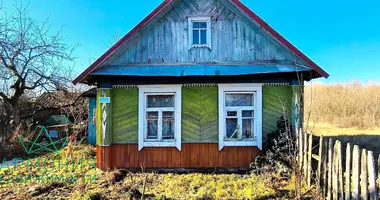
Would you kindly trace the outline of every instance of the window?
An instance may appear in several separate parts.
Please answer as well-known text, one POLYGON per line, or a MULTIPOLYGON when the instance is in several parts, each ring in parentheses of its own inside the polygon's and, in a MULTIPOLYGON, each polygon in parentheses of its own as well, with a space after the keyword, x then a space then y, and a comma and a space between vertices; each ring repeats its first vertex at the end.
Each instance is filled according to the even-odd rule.
POLYGON ((156 85, 152 86, 139 86, 139 151, 144 147, 176 147, 181 150, 181 101, 180 103, 181 95, 181 86, 175 85, 156 85))
POLYGON ((211 18, 209 17, 191 17, 188 19, 189 27, 189 44, 190 48, 197 47, 207 47, 211 49, 211 18))
POLYGON ((261 84, 219 84, 219 151, 225 146, 257 146, 260 150, 262 147, 262 140, 261 142, 262 134, 262 93, 261 84))

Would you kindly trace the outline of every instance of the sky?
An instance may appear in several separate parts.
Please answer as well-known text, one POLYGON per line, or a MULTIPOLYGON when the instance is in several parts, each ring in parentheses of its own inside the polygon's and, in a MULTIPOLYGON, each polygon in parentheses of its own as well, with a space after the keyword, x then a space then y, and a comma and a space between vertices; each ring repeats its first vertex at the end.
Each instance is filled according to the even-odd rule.
MULTIPOLYGON (((329 83, 354 80, 365 82, 370 81, 380 82, 380 0, 317 0, 240 0, 245 4, 287 39, 330 74, 329 79, 318 79, 318 81, 329 83)), ((74 66, 78 75, 109 48, 118 39, 129 31, 158 5, 163 1, 161 0, 34 0, 29 1, 29 13, 32 18, 43 21, 49 19, 52 31, 62 28, 66 44, 79 44, 74 53, 76 60, 74 66)), ((6 10, 21 0, 3 0, 3 6, 6 10)))

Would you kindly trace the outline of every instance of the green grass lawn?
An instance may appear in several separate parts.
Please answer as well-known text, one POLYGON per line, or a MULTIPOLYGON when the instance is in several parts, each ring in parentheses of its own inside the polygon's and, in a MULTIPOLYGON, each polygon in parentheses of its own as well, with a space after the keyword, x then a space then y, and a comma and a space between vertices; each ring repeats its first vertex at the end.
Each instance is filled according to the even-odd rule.
POLYGON ((149 199, 223 199, 229 198, 238 199, 289 199, 290 191, 293 186, 285 181, 275 181, 274 176, 260 176, 247 173, 246 175, 236 174, 203 174, 199 173, 179 174, 168 173, 164 174, 159 174, 151 172, 146 174, 129 172, 126 170, 114 170, 105 172, 95 168, 94 163, 95 148, 90 146, 82 146, 75 147, 74 154, 75 165, 64 165, 64 162, 59 161, 61 155, 53 154, 49 154, 26 161, 21 165, 0 170, 1 177, 0 182, 0 199, 55 199, 59 198, 64 199, 124 199, 143 191, 144 176, 146 181, 145 197, 149 199), (79 161, 82 157, 82 166, 79 166, 79 161))

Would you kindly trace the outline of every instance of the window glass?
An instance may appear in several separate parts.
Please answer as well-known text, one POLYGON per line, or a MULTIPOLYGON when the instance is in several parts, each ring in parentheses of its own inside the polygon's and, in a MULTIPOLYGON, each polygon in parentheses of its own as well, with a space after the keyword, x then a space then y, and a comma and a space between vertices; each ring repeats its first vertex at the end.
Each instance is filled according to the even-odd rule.
POLYGON ((252 138, 253 136, 253 119, 243 119, 242 122, 242 136, 243 140, 245 138, 252 138))
POLYGON ((242 111, 242 117, 253 117, 253 111, 249 111, 246 110, 242 111))
POLYGON ((158 137, 158 112, 147 112, 147 139, 157 139, 158 137))
POLYGON ((227 111, 227 116, 230 117, 237 117, 237 111, 227 111))
POLYGON ((205 30, 201 30, 201 37, 200 35, 201 39, 201 42, 199 43, 203 44, 207 44, 207 31, 205 30))
POLYGON ((230 139, 236 138, 234 139, 236 139, 238 135, 238 119, 236 118, 227 118, 226 121, 226 134, 227 140, 230 139))
POLYGON ((174 139, 174 112, 170 111, 168 112, 163 112, 162 117, 163 117, 162 128, 162 138, 165 139, 174 139))
POLYGON ((253 106, 253 94, 226 94, 226 97, 225 106, 253 106))
POLYGON ((193 44, 199 44, 199 30, 193 30, 193 44))
POLYGON ((174 95, 148 95, 147 98, 147 107, 150 108, 170 107, 174 107, 174 95))

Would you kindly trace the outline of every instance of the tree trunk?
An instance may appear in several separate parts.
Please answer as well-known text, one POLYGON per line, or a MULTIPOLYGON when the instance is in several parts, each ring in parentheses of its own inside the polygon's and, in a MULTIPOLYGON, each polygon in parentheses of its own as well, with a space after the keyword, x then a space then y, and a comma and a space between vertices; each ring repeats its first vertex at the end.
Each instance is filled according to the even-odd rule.
POLYGON ((14 103, 16 104, 12 104, 12 121, 13 119, 12 125, 12 129, 14 130, 18 125, 19 127, 20 121, 20 109, 18 103, 14 103))

